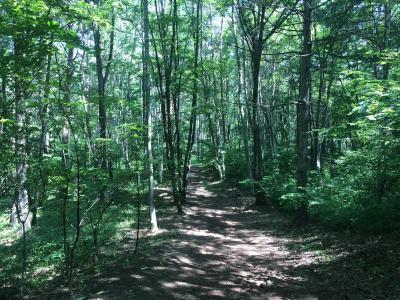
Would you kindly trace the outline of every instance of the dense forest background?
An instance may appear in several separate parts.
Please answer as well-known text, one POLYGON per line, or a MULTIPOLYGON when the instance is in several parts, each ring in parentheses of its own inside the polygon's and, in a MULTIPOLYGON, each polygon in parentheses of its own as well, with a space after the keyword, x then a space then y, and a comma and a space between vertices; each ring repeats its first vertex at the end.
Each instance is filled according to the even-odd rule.
POLYGON ((184 214, 190 164, 201 164, 213 170, 220 179, 233 181, 255 199, 254 203, 268 208, 292 211, 297 226, 316 221, 332 229, 376 233, 394 232, 400 227, 400 4, 393 0, 309 0, 297 1, 147 0, 118 1, 98 0, 1 0, 0 8, 0 281, 4 287, 18 285, 23 291, 61 273, 69 283, 78 264, 98 261, 100 247, 117 240, 121 230, 135 224, 158 231, 154 189, 163 185, 170 187, 177 214, 184 214))

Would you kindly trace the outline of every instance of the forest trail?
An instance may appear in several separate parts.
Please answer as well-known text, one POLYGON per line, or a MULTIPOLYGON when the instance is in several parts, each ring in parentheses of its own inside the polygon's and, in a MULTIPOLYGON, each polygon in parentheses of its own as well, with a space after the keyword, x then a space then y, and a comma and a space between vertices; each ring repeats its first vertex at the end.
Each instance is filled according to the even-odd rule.
MULTIPOLYGON (((198 167, 192 167, 188 192, 188 202, 185 208, 185 214, 181 216, 176 214, 172 207, 159 217, 159 224, 162 229, 156 238, 163 241, 159 243, 142 240, 139 244, 139 252, 134 262, 110 264, 107 270, 91 279, 85 294, 90 299, 272 299, 335 299, 322 297, 320 288, 308 275, 315 271, 309 266, 317 261, 316 257, 295 251, 298 239, 291 236, 287 220, 278 214, 257 211, 251 204, 254 200, 249 197, 244 197, 234 188, 230 188, 209 176, 207 171, 198 167)), ((132 253, 133 238, 126 246, 125 251, 132 253)), ((340 291, 336 291, 338 299, 340 299, 340 291)))

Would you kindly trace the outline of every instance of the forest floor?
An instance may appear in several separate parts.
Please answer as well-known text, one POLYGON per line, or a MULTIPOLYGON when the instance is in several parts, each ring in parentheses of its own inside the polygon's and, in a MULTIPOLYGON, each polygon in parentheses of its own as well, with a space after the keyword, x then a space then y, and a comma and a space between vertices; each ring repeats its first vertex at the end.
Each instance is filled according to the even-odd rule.
POLYGON ((313 224, 300 229, 292 226, 289 216, 279 213, 260 210, 252 205, 253 199, 226 183, 219 182, 204 168, 192 167, 187 202, 184 215, 177 215, 175 209, 167 199, 172 199, 167 189, 158 189, 158 198, 163 200, 158 215, 160 230, 156 235, 144 231, 137 254, 133 254, 135 239, 134 230, 126 236, 125 241, 110 260, 106 262, 100 271, 85 275, 79 289, 75 290, 72 298, 83 299, 275 299, 400 299, 399 242, 389 245, 387 237, 377 236, 366 240, 361 237, 347 237, 346 232, 328 233, 313 224))

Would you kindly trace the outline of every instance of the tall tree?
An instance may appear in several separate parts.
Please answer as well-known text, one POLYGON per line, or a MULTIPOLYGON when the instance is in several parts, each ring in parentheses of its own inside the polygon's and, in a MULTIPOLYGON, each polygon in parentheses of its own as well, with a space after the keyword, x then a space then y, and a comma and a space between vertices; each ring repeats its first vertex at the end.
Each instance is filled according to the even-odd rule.
POLYGON ((159 1, 155 0, 155 7, 157 22, 157 30, 159 39, 160 51, 155 38, 154 30, 152 30, 153 37, 152 41, 154 49, 156 64, 157 86, 160 99, 161 115, 164 137, 167 162, 167 166, 172 187, 172 191, 174 200, 178 213, 183 213, 182 200, 182 182, 180 142, 180 131, 179 122, 180 118, 179 113, 180 105, 179 101, 182 70, 179 70, 180 62, 178 48, 179 36, 178 27, 178 4, 176 0, 172 0, 172 5, 168 6, 169 12, 167 13, 173 17, 171 18, 166 15, 164 0, 159 1))
POLYGON ((142 4, 143 6, 143 67, 142 89, 144 112, 146 128, 147 132, 146 141, 147 167, 148 175, 148 197, 150 220, 150 228, 153 232, 158 230, 156 212, 154 202, 154 174, 153 163, 152 140, 153 132, 152 115, 152 111, 150 93, 150 74, 149 70, 150 64, 149 35, 149 21, 148 0, 143 0, 142 4))
MULTIPOLYGON (((302 52, 300 62, 300 72, 299 95, 299 99, 297 103, 297 173, 297 185, 298 189, 304 192, 304 189, 307 185, 307 174, 309 165, 308 154, 308 127, 309 113, 311 98, 311 61, 312 49, 311 32, 312 0, 305 0, 303 3, 303 41, 302 52)), ((302 215, 302 219, 307 218, 307 204, 305 198, 301 202, 299 211, 302 215)))
POLYGON ((26 72, 28 65, 26 60, 24 60, 24 50, 29 46, 24 36, 16 36, 13 42, 15 62, 14 63, 14 82, 15 118, 18 126, 15 135, 15 145, 16 167, 15 173, 16 177, 16 182, 15 193, 16 197, 14 205, 16 216, 12 216, 12 222, 15 223, 17 219, 22 223, 23 230, 30 229, 30 213, 27 186, 27 174, 28 170, 27 157, 27 143, 26 120, 26 107, 27 85, 29 84, 26 72))
POLYGON ((261 61, 263 50, 267 42, 281 27, 285 21, 292 13, 296 7, 297 3, 274 1, 242 1, 238 0, 237 4, 240 23, 250 54, 252 70, 252 122, 253 144, 253 175, 256 205, 263 205, 268 204, 265 193, 260 181, 263 179, 264 169, 262 141, 261 110, 260 88, 259 90, 260 80, 260 73, 261 61))
POLYGON ((186 150, 184 159, 183 172, 183 185, 182 189, 183 195, 182 199, 186 199, 186 192, 188 181, 188 176, 192 151, 195 140, 196 133, 197 109, 198 88, 199 74, 198 66, 200 43, 200 39, 201 11, 201 7, 202 3, 201 0, 196 0, 196 14, 194 30, 193 34, 194 42, 194 50, 193 75, 192 100, 190 116, 188 138, 187 136, 186 150))
MULTIPOLYGON (((109 78, 110 68, 113 56, 114 46, 114 40, 115 34, 114 30, 115 26, 115 19, 116 17, 114 4, 111 10, 111 30, 109 40, 109 44, 108 55, 105 64, 103 63, 102 48, 102 44, 100 28, 98 21, 93 21, 92 25, 96 63, 96 68, 98 87, 98 111, 99 131, 99 135, 101 140, 100 153, 100 162, 102 170, 106 170, 108 165, 109 174, 112 178, 111 161, 107 159, 107 149, 106 145, 107 133, 107 117, 105 100, 106 92, 106 84, 109 78)), ((98 0, 94 3, 100 8, 101 2, 98 0)))
POLYGON ((239 44, 241 37, 237 31, 236 21, 233 8, 232 10, 232 21, 235 46, 235 56, 237 71, 238 83, 237 87, 238 97, 238 106, 240 123, 241 131, 244 147, 245 156, 247 167, 247 174, 248 178, 252 178, 252 170, 250 152, 249 147, 247 122, 246 118, 245 109, 247 98, 246 100, 245 90, 246 86, 245 81, 245 70, 243 70, 243 64, 245 64, 244 57, 242 58, 240 53, 240 49, 243 45, 239 44))

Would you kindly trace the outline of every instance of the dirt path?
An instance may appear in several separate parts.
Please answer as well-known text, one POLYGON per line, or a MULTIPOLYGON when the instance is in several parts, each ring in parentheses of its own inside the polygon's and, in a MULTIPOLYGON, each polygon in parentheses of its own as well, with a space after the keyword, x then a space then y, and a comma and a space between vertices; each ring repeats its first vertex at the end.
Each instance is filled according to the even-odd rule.
MULTIPOLYGON (((341 283, 326 284, 320 273, 323 258, 316 256, 314 251, 298 251, 296 245, 300 243, 300 238, 292 236, 286 220, 277 214, 270 214, 255 210, 251 205, 253 199, 240 196, 238 191, 213 181, 204 170, 194 166, 191 174, 185 215, 179 217, 172 208, 159 217, 159 224, 163 230, 154 238, 141 241, 140 252, 133 263, 128 261, 124 264, 110 264, 107 271, 92 279, 88 293, 90 299, 271 299, 359 299, 346 296, 346 290, 340 289, 341 283)), ((128 242, 126 251, 132 252, 128 242)), ((328 272, 325 267, 324 274, 328 272)))

